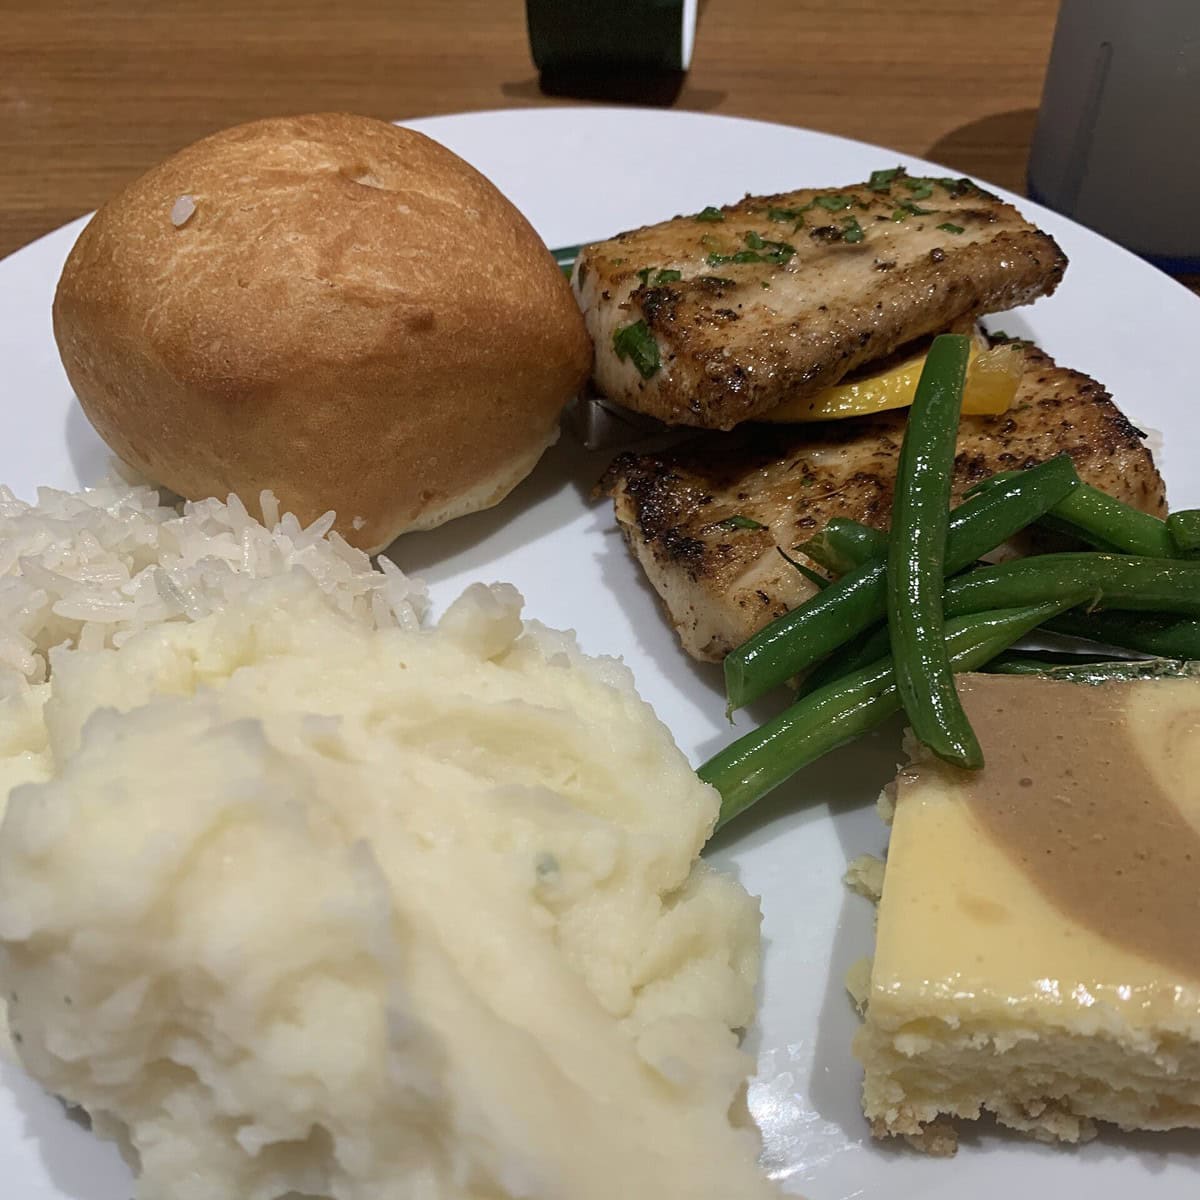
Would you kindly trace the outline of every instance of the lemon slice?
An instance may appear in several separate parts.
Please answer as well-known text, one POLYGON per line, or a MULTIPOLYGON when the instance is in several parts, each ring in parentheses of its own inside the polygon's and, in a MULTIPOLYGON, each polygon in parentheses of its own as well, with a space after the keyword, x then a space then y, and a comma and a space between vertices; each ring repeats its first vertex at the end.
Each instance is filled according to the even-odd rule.
MULTIPOLYGON (((911 405, 926 357, 922 352, 874 373, 825 389, 813 397, 797 401, 788 401, 756 419, 769 422, 792 423, 832 420, 874 414, 911 405)), ((998 415, 1008 410, 1016 393, 1022 373, 1023 355, 1019 346, 1009 343, 986 349, 975 343, 971 349, 963 398, 962 413, 978 415, 998 415)))

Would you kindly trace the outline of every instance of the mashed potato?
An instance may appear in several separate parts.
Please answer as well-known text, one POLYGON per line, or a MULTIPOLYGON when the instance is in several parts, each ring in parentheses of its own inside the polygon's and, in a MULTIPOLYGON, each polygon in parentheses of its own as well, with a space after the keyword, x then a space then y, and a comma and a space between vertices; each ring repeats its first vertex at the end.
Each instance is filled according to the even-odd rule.
POLYGON ((0 976, 22 1062, 48 1089, 87 1109, 98 1131, 119 1139, 139 1171, 139 1200, 263 1200, 290 1192, 348 1200, 748 1200, 777 1194, 755 1167, 757 1140, 741 1099, 750 1064, 733 1031, 750 1021, 758 959, 758 907, 737 884, 696 862, 718 808, 617 662, 585 658, 569 637, 521 620, 519 595, 506 585, 470 587, 431 630, 373 626, 340 611, 301 570, 250 586, 222 611, 133 633, 120 647, 52 652, 50 684, 13 680, 0 703, 0 753, 12 792, 0 832, 0 976))

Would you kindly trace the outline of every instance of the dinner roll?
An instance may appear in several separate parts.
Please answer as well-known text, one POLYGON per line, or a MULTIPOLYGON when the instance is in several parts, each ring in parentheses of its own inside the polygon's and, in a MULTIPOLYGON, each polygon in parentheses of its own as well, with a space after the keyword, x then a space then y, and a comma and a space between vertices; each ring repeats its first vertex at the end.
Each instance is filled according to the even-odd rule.
POLYGON ((353 114, 322 114, 256 121, 207 137, 162 162, 104 205, 85 228, 67 260, 54 302, 54 328, 65 369, 88 418, 117 455, 146 476, 190 499, 236 493, 256 512, 259 492, 268 488, 303 521, 336 509, 340 533, 360 548, 378 550, 403 531, 427 528, 501 501, 557 437, 559 412, 590 370, 591 344, 567 282, 531 226, 489 181, 450 151, 419 133, 353 114))

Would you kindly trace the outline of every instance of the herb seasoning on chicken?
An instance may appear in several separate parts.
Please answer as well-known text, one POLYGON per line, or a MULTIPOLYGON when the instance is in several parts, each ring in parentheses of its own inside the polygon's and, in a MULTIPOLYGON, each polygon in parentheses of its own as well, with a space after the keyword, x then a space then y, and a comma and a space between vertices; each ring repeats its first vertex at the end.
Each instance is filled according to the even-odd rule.
POLYGON ((875 172, 869 181, 836 191, 808 189, 769 197, 750 197, 725 208, 712 207, 583 247, 572 278, 596 348, 595 383, 605 396, 671 424, 725 429, 828 387, 856 368, 961 319, 1022 304, 1054 291, 1067 262, 1054 240, 1024 220, 1014 208, 967 180, 917 178, 895 169, 875 172))

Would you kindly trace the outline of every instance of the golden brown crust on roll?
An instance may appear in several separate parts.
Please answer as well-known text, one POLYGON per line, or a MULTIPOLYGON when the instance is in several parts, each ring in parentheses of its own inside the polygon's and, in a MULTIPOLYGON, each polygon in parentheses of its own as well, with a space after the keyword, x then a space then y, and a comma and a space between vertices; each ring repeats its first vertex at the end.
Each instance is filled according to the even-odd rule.
POLYGON ((527 472, 556 434, 558 413, 589 370, 591 346, 568 286, 532 227, 489 181, 446 149, 418 133, 344 113, 257 121, 207 137, 154 168, 102 208, 83 231, 66 264, 54 305, 55 330, 66 371, 90 420, 120 458, 186 497, 239 493, 251 506, 265 487, 305 521, 333 507, 341 533, 362 548, 378 549, 407 528, 427 526, 500 500, 527 472))

